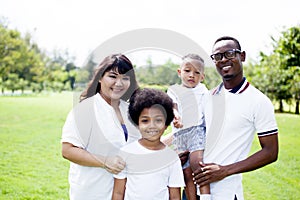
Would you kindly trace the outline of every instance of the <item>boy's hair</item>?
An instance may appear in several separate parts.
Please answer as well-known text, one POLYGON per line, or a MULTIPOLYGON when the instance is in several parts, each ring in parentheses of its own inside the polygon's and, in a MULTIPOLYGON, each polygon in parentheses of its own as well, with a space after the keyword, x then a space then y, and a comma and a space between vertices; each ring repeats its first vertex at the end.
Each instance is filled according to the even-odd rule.
POLYGON ((194 54, 190 53, 191 54, 188 54, 182 57, 183 64, 184 63, 190 62, 188 61, 191 60, 195 60, 199 61, 202 65, 200 67, 201 70, 204 71, 204 59, 200 56, 198 54, 194 54))
POLYGON ((129 106, 129 117, 132 122, 137 125, 139 125, 139 117, 144 108, 150 108, 154 106, 155 107, 160 109, 164 115, 166 119, 165 124, 167 127, 171 123, 174 117, 173 108, 173 102, 171 98, 164 92, 160 90, 156 89, 149 88, 145 88, 143 89, 139 89, 135 91, 135 93, 131 96, 129 106))
POLYGON ((192 59, 197 60, 203 63, 204 65, 204 60, 205 59, 201 58, 202 57, 197 54, 188 54, 182 57, 182 59, 183 61, 187 59, 192 59))

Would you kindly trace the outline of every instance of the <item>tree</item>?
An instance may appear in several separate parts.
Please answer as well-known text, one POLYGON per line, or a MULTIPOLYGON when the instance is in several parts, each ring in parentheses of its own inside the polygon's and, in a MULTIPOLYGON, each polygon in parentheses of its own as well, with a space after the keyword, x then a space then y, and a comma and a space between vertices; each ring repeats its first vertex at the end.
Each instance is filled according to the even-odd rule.
POLYGON ((39 80, 43 72, 43 63, 41 59, 40 51, 37 45, 31 41, 31 36, 28 32, 23 39, 19 31, 15 30, 9 30, 6 25, 0 24, 0 76, 4 85, 2 87, 2 92, 4 92, 4 86, 8 86, 5 88, 14 91, 20 89, 23 91, 33 82, 39 80), (11 84, 15 84, 15 86, 10 86, 11 84))
POLYGON ((285 71, 287 75, 285 77, 285 82, 290 90, 291 95, 295 101, 296 102, 296 106, 295 113, 299 114, 300 89, 299 73, 300 71, 300 25, 286 29, 288 30, 286 30, 281 32, 281 36, 277 42, 275 42, 275 48, 274 53, 279 55, 280 59, 280 68, 285 71))
POLYGON ((273 100, 279 101, 279 111, 283 113, 283 100, 290 104, 294 101, 296 102, 296 106, 295 113, 299 114, 300 85, 299 77, 300 65, 300 27, 298 26, 296 27, 292 27, 286 30, 281 32, 281 35, 278 40, 271 37, 273 47, 273 51, 268 55, 260 51, 260 56, 261 60, 257 63, 252 63, 247 67, 245 71, 251 82, 253 84, 273 100))

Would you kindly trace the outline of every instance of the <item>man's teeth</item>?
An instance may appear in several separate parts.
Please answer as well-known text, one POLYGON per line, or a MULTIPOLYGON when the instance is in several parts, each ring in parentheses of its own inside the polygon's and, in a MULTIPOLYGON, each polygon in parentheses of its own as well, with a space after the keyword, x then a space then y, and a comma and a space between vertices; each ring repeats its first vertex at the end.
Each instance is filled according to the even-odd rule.
POLYGON ((223 70, 228 70, 232 67, 230 66, 227 66, 223 67, 223 70))

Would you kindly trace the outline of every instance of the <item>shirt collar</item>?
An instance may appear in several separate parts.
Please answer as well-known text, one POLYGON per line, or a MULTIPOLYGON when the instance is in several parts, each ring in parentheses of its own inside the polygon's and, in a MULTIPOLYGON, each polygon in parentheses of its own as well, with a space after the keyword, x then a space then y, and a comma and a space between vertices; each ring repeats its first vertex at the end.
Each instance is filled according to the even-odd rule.
MULTIPOLYGON (((228 90, 228 92, 235 94, 240 94, 246 90, 250 84, 246 79, 244 76, 243 79, 240 84, 233 88, 228 90)), ((213 91, 213 95, 218 94, 219 94, 224 85, 223 82, 213 91)))

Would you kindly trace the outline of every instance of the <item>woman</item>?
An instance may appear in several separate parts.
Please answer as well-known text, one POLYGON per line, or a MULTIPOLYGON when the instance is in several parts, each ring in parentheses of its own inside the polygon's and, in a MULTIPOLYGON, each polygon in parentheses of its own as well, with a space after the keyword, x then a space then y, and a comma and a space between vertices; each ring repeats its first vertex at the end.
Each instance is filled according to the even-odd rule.
POLYGON ((118 149, 127 143, 139 139, 140 135, 134 125, 130 123, 127 117, 128 104, 126 102, 134 91, 138 88, 133 67, 129 59, 125 56, 121 54, 115 54, 107 57, 101 62, 87 88, 80 96, 80 103, 74 107, 69 114, 63 127, 62 140, 62 154, 64 158, 71 161, 69 174, 70 192, 70 199, 74 200, 79 199, 91 200, 96 199, 100 200, 110 199, 112 195, 113 181, 113 174, 117 174, 125 167, 125 163, 120 157, 116 156, 118 149))

